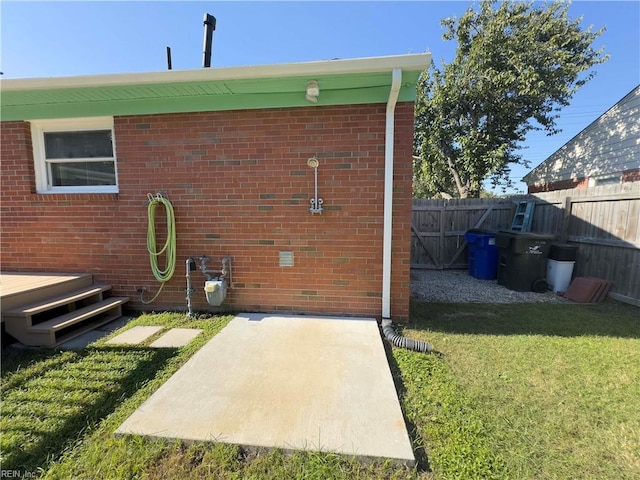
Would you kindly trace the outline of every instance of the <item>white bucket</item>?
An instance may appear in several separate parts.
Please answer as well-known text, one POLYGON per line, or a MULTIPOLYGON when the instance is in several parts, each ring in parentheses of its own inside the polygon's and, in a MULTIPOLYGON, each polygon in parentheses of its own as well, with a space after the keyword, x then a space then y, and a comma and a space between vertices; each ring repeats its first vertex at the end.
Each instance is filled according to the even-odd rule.
POLYGON ((571 281, 575 261, 560 261, 549 259, 547 261, 547 272, 546 279, 551 290, 555 293, 562 292, 566 292, 571 281))

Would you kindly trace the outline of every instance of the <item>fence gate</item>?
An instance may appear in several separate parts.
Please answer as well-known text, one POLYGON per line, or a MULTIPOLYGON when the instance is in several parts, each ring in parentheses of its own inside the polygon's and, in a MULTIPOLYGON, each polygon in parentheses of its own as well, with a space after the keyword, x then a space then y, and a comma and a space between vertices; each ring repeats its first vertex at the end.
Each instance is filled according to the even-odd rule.
POLYGON ((464 235, 469 229, 477 229, 496 230, 509 228, 513 218, 515 207, 513 200, 505 199, 415 199, 413 202, 411 267, 416 268, 441 269, 467 268, 467 254, 466 243, 464 235))

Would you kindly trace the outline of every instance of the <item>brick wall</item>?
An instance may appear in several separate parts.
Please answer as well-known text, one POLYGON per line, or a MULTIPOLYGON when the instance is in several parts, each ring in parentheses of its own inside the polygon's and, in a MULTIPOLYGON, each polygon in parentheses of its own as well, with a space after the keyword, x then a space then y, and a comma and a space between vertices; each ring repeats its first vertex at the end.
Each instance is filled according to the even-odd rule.
MULTIPOLYGON (((229 290, 225 307, 234 310, 278 311, 381 316, 385 105, 364 105, 115 117, 114 122, 120 194, 38 195, 35 190, 29 123, 4 122, 1 129, 2 163, 2 269, 8 271, 88 272, 113 285, 115 294, 132 296, 131 306, 138 309, 185 309, 185 258, 196 255, 211 256, 210 268, 217 268, 222 255, 232 255, 235 289, 229 290), (177 227, 177 271, 156 302, 146 307, 140 303, 135 288, 146 285, 148 299, 158 286, 150 271, 146 248, 147 194, 165 190, 174 207, 177 227), (323 215, 311 215, 308 210, 313 191, 313 171, 305 164, 311 155, 319 158, 319 196, 325 199, 323 215), (294 251, 294 267, 279 267, 279 251, 294 251)), ((399 321, 408 319, 413 115, 413 103, 400 103, 396 111, 392 288, 392 316, 399 321)), ((194 271, 194 309, 211 311, 202 292, 204 276, 194 271)), ((157 209, 159 239, 163 239, 164 211, 157 209)))
POLYGON ((627 170, 623 172, 621 182, 623 183, 634 182, 639 182, 640 180, 640 169, 630 169, 632 170, 627 170))
POLYGON ((543 192, 579 188, 584 188, 588 187, 588 178, 579 178, 575 179, 572 179, 542 184, 536 184, 528 186, 528 194, 543 192))

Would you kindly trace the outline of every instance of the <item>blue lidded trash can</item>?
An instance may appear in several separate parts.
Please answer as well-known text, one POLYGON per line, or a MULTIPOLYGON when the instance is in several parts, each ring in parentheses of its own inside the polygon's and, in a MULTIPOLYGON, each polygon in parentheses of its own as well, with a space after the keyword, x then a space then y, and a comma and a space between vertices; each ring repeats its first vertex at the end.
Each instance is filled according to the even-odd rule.
POLYGON ((475 278, 480 279, 493 280, 497 278, 498 260, 498 250, 495 244, 495 233, 482 230, 473 229, 466 232, 465 237, 468 247, 468 254, 469 274, 475 278))

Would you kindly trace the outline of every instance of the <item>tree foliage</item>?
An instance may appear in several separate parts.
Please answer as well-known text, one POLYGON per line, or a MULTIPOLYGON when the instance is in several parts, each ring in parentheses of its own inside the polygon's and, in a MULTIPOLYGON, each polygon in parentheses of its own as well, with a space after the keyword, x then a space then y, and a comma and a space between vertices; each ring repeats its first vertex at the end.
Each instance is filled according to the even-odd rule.
POLYGON ((559 132, 556 122, 558 110, 569 104, 574 93, 595 75, 591 68, 607 59, 602 49, 594 50, 591 43, 605 30, 580 29, 581 18, 571 20, 568 16, 569 3, 557 2, 542 5, 511 1, 497 2, 482 0, 477 11, 470 7, 460 18, 448 18, 441 21, 445 31, 442 39, 457 41, 456 56, 440 70, 433 62, 419 80, 416 104, 416 125, 414 143, 414 195, 426 197, 441 194, 464 198, 479 196, 484 180, 491 178, 495 185, 510 186, 510 164, 528 164, 518 152, 519 144, 530 130, 545 130, 549 135, 559 132))

